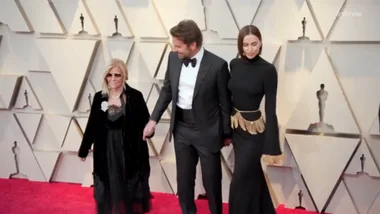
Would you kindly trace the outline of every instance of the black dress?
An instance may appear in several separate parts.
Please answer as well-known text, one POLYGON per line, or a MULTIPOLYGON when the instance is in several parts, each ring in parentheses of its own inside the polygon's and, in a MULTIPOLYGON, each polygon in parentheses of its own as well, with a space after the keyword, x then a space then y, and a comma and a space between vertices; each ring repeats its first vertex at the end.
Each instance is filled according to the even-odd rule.
POLYGON ((261 158, 263 154, 272 155, 280 155, 281 151, 279 143, 278 123, 276 113, 277 73, 275 66, 258 56, 253 59, 238 58, 234 59, 230 62, 231 76, 229 83, 229 88, 231 92, 233 105, 234 109, 231 117, 231 121, 233 128, 233 142, 235 158, 233 175, 230 187, 229 206, 229 214, 276 214, 275 209, 268 188, 261 165, 261 158), (259 109, 264 94, 265 96, 265 122, 259 109))
POLYGON ((101 200, 96 200, 98 214, 142 214, 150 210, 150 194, 147 190, 148 195, 146 195, 143 186, 148 184, 144 182, 144 179, 138 178, 138 175, 134 176, 129 176, 128 167, 125 162, 128 162, 128 154, 125 154, 124 141, 123 123, 125 114, 125 104, 124 99, 121 99, 121 107, 111 105, 108 107, 108 111, 106 123, 107 131, 107 144, 106 155, 108 170, 108 182, 105 184, 109 184, 104 187, 104 193, 105 197, 101 200))

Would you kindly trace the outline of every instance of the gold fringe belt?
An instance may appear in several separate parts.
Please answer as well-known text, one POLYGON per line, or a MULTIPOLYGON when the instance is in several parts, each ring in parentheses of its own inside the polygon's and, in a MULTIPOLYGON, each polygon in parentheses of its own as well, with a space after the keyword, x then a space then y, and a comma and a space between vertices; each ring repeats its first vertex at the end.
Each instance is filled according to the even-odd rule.
POLYGON ((265 129, 265 122, 263 117, 261 113, 260 118, 256 119, 258 120, 250 121, 245 119, 242 115, 242 113, 253 113, 258 112, 261 110, 247 111, 241 111, 235 108, 236 112, 235 114, 231 116, 231 125, 232 129, 235 129, 239 127, 243 130, 246 131, 252 135, 259 134, 257 133, 262 133, 265 129))

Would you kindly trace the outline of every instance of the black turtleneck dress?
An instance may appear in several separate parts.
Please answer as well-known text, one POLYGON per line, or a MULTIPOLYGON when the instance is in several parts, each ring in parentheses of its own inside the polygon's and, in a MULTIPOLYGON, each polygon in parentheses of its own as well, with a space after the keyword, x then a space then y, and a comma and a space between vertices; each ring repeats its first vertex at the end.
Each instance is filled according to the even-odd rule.
MULTIPOLYGON (((265 131, 257 134, 251 134, 241 129, 240 127, 233 129, 233 142, 235 157, 234 170, 230 188, 229 207, 229 214, 276 214, 275 210, 263 172, 261 164, 261 158, 263 154, 270 155, 280 155, 281 151, 279 141, 279 133, 276 112, 277 76, 277 71, 274 65, 266 61, 258 55, 254 59, 236 58, 230 62, 231 77, 229 82, 229 86, 232 96, 233 107, 241 111, 252 111, 260 108, 260 103, 265 95, 265 131)), ((262 112, 259 111, 251 113, 241 113, 245 120, 254 121, 260 118, 262 112)))

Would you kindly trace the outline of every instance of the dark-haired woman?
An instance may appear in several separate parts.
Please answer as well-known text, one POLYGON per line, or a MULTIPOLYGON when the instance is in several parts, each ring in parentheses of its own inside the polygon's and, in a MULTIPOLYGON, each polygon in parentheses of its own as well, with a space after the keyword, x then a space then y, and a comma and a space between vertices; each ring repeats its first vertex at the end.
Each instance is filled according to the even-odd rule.
POLYGON ((277 73, 275 66, 260 57, 262 49, 262 38, 259 29, 255 26, 251 25, 247 25, 240 30, 238 37, 238 48, 240 57, 234 59, 230 62, 231 76, 229 83, 229 88, 232 94, 233 106, 233 112, 231 118, 231 122, 233 129, 233 143, 235 155, 235 162, 233 175, 230 188, 229 205, 229 214, 276 214, 275 210, 263 172, 261 162, 261 157, 267 154, 274 163, 281 154, 279 139, 278 123, 276 113, 277 73), (265 120, 259 108, 264 95, 265 97, 265 116, 265 120))

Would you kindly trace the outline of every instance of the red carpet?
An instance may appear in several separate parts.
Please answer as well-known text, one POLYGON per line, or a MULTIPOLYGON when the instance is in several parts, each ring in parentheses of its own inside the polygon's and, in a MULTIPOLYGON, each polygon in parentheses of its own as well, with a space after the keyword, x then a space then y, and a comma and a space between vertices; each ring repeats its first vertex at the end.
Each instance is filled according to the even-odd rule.
MULTIPOLYGON (((79 185, 62 183, 48 183, 30 182, 26 180, 6 179, 0 179, 0 214, 72 214, 76 213, 87 214, 94 214, 94 204, 92 196, 92 188, 84 188, 79 185)), ((181 214, 177 199, 175 196, 170 194, 154 193, 153 210, 150 214, 181 214)), ((209 214, 207 202, 206 200, 198 200, 197 202, 198 214, 209 214)), ((309 212, 287 209, 281 206, 277 210, 277 214, 312 214, 309 212)), ((228 205, 224 204, 224 214, 228 214, 228 205)))

